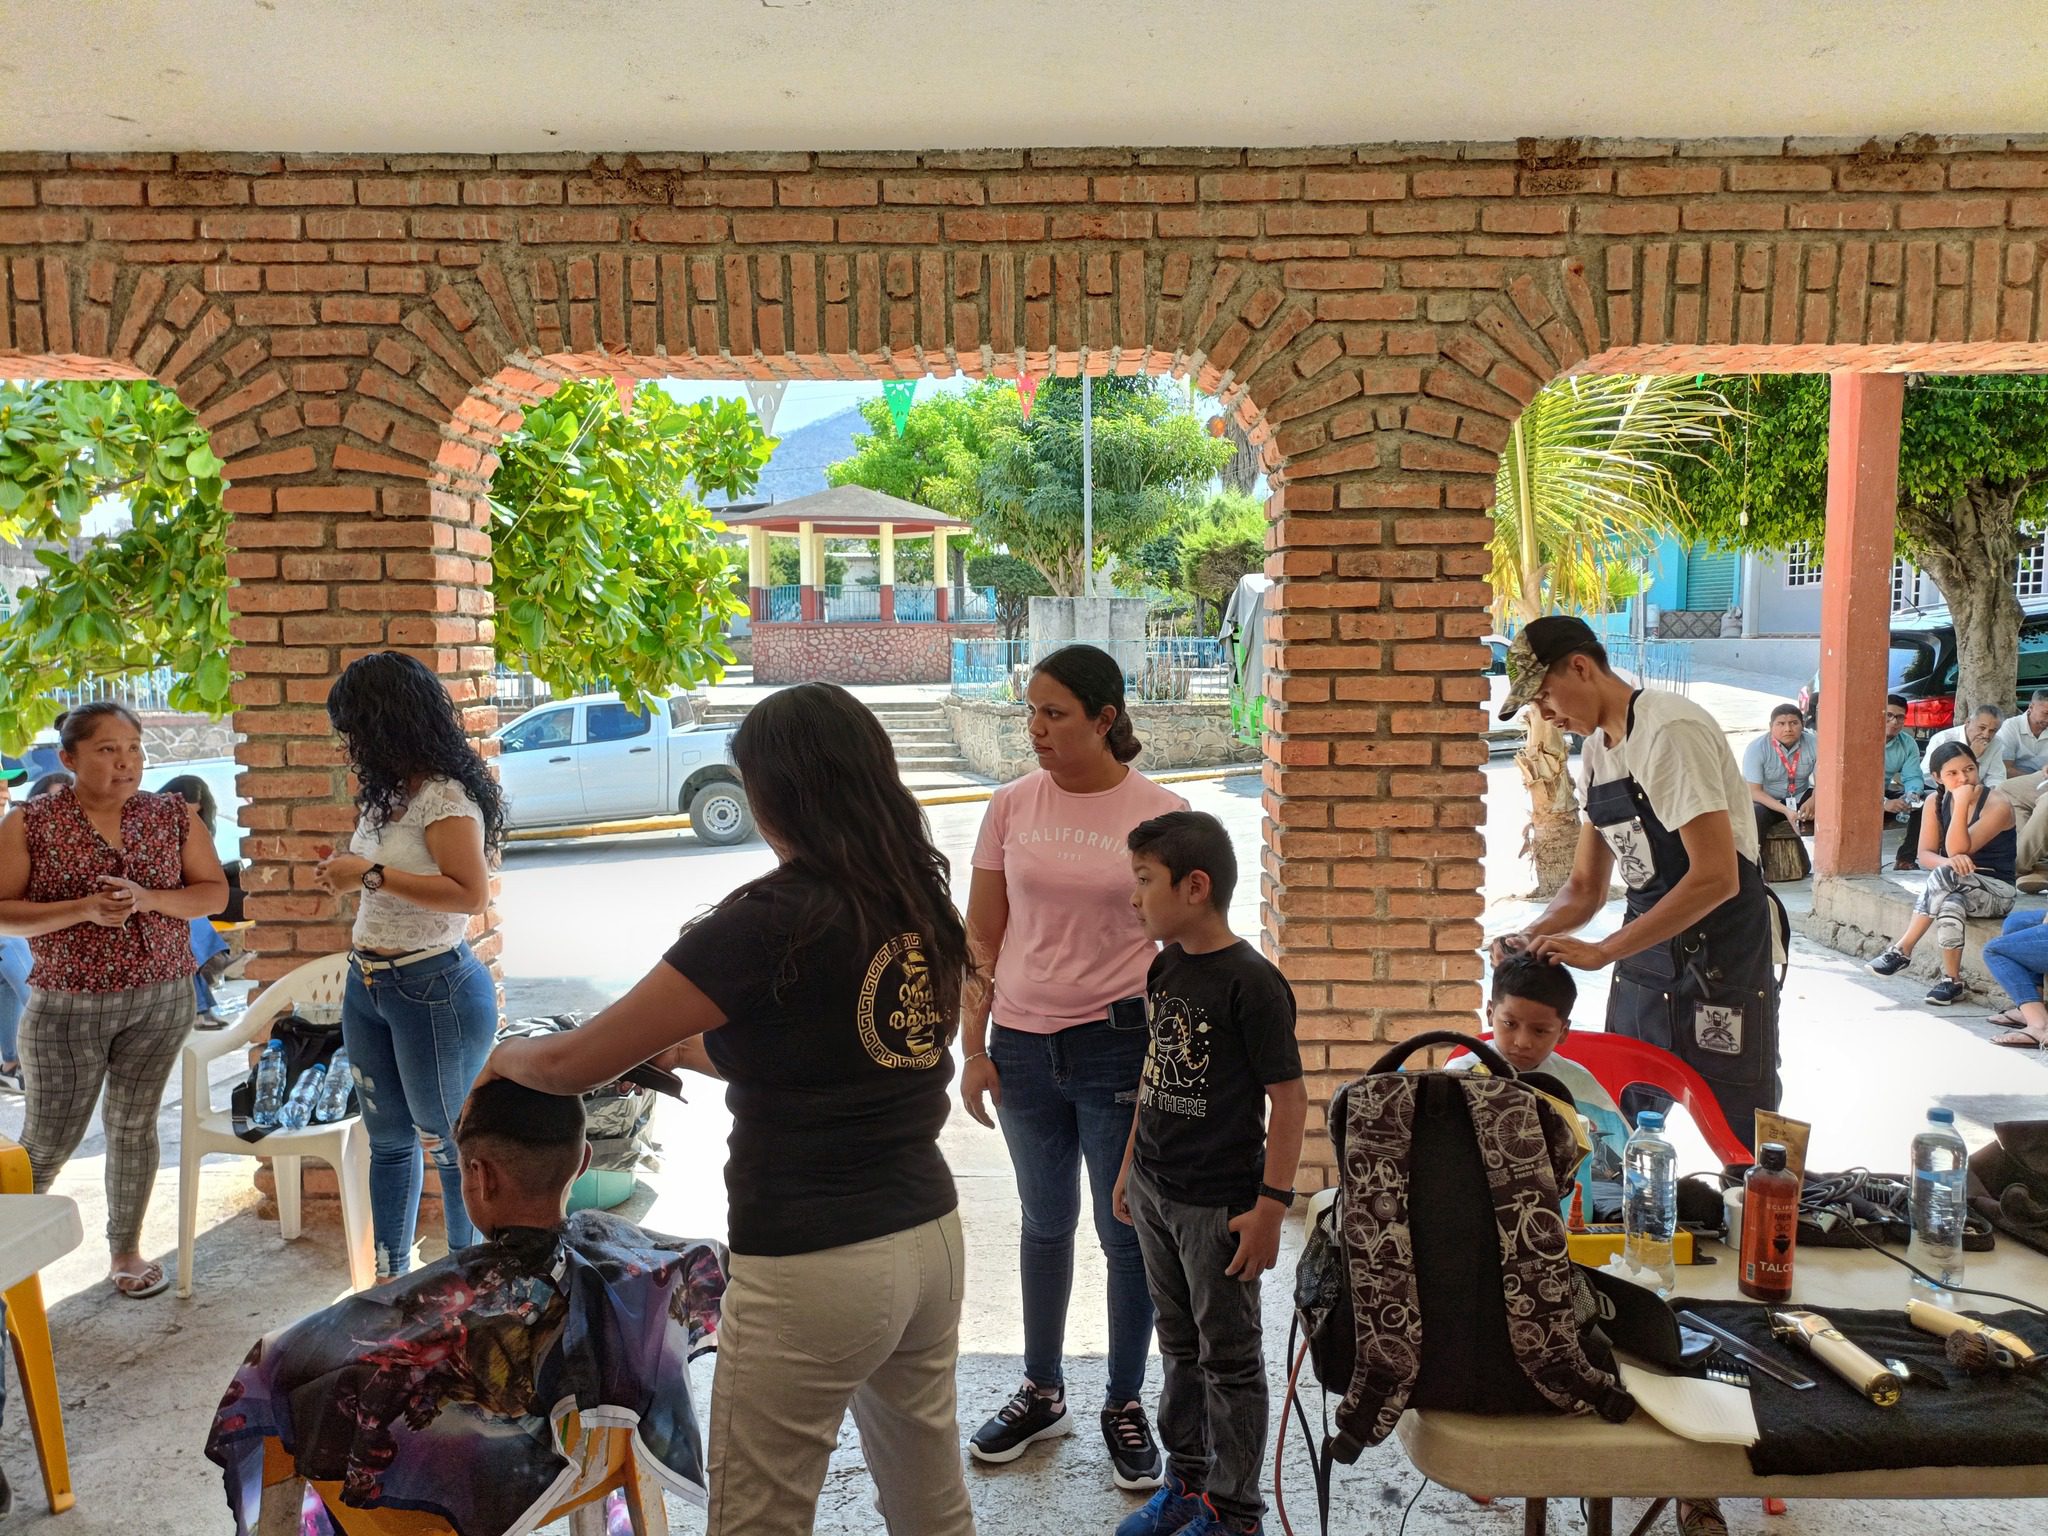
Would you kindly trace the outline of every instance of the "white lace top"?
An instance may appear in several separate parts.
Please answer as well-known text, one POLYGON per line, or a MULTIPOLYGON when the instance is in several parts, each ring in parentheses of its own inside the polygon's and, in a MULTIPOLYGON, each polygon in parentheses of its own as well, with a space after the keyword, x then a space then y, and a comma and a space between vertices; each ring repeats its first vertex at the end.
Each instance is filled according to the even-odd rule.
MULTIPOLYGON (((442 872, 424 840, 425 829, 434 823, 454 816, 482 820, 481 810, 465 788, 443 777, 427 780, 401 814, 373 831, 359 824, 351 839, 349 851, 395 871, 429 875, 442 872)), ((468 914, 431 911, 388 890, 362 891, 351 937, 356 948, 401 953, 452 946, 465 938, 471 918, 468 914)))

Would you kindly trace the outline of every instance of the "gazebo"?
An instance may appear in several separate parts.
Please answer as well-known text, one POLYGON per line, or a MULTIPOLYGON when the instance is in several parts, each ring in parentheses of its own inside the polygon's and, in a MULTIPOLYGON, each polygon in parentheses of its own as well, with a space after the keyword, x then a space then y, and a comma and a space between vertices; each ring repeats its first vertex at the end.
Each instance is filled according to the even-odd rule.
POLYGON ((866 487, 836 486, 790 501, 719 514, 728 527, 747 534, 754 676, 758 682, 942 682, 950 680, 952 640, 994 637, 993 592, 947 583, 947 541, 970 530, 965 522, 866 487), (827 585, 825 542, 834 538, 876 539, 880 547, 876 585, 827 585), (932 584, 902 587, 896 580, 897 541, 907 538, 932 540, 932 584), (794 586, 770 584, 769 540, 779 536, 798 540, 800 581, 794 586))

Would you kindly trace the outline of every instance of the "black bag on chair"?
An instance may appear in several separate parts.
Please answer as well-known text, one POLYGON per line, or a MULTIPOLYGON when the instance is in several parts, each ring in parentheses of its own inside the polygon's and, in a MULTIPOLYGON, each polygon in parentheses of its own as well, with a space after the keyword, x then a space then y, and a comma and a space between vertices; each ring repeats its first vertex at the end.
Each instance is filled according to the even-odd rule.
MULTIPOLYGON (((340 1022, 326 1023, 311 1021, 294 1012, 279 1017, 271 1026, 270 1039, 282 1042, 284 1049, 286 1095, 303 1074, 317 1066, 331 1067, 335 1056, 343 1046, 340 1022)), ((256 1072, 254 1068, 230 1091, 230 1110, 234 1131, 239 1138, 252 1143, 260 1142, 275 1128, 256 1125, 253 1120, 256 1072)), ((359 1093, 352 1082, 343 1118, 360 1114, 359 1093)))

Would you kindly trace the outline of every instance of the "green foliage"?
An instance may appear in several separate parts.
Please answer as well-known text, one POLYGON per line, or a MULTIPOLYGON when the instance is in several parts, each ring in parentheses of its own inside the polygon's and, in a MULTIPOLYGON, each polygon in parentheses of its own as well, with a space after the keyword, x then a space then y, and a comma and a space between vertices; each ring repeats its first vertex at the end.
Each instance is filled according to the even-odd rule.
MULTIPOLYGON (((795 586, 801 583, 801 555, 798 541, 785 537, 775 537, 769 541, 769 572, 771 586, 795 586)), ((825 585, 840 585, 844 582, 846 563, 844 557, 828 550, 825 557, 825 585)))
POLYGON ((884 399, 866 400, 858 409, 872 431, 855 439, 855 455, 827 468, 830 485, 859 485, 966 520, 973 520, 980 508, 979 480, 999 427, 1017 423, 1021 413, 1014 384, 986 380, 963 392, 940 393, 913 405, 899 434, 884 399))
MULTIPOLYGON (((1987 702, 2010 708, 2016 696, 2021 609, 2012 586, 2015 559, 2048 519, 2048 379, 2041 376, 1981 375, 1908 379, 1902 410, 1896 536, 1897 549, 1934 576, 1955 620, 1959 655, 1958 699, 1965 705, 1987 702)), ((1738 377, 1718 382, 1750 417, 1746 430, 1734 432, 1699 464, 1681 467, 1680 488, 1704 536, 1725 547, 1762 551, 1824 542, 1830 384, 1825 375, 1738 377)))
POLYGON ((573 381, 528 411, 520 431, 506 442, 491 490, 499 658, 529 670, 560 694, 602 680, 630 702, 719 675, 731 655, 722 638, 728 621, 745 610, 735 591, 740 572, 733 552, 713 541, 722 526, 697 498, 708 491, 736 497, 752 488, 773 447, 744 402, 711 398, 684 406, 656 387, 637 390, 631 411, 622 408, 610 380, 573 381))
MULTIPOLYGON (((860 484, 969 521, 983 544, 1004 547, 1039 570, 1055 592, 1071 595, 1081 591, 1083 536, 1079 381, 1054 377, 1041 384, 1029 422, 1024 421, 1014 384, 992 381, 917 403, 899 435, 883 401, 869 401, 861 409, 873 432, 857 440, 857 454, 827 471, 832 484, 860 484)), ((1150 379, 1109 377, 1093 383, 1095 554, 1129 560, 1232 458, 1232 444, 1212 438, 1182 409, 1175 393, 1150 379)))
MULTIPOLYGON (((1128 559, 1189 503, 1232 457, 1231 443, 1211 437, 1171 394, 1150 379, 1109 377, 1093 385, 1093 528, 1096 559, 1108 553, 1128 559)), ((1035 565, 1058 595, 1075 595, 1083 589, 1082 441, 1079 380, 1054 378, 1040 386, 1031 420, 999 428, 980 479, 981 509, 974 519, 978 535, 1035 565)))
POLYGON ((1263 569, 1268 521, 1266 506, 1256 496, 1228 490, 1213 498, 1181 538, 1179 579, 1183 590, 1216 606, 1226 603, 1243 576, 1263 569))
MULTIPOLYGON (((608 381, 567 384, 504 442, 493 492, 499 658, 529 668, 561 692, 604 680, 634 698, 715 676, 728 656, 720 636, 728 618, 741 611, 731 553, 712 541, 719 525, 696 499, 704 490, 740 494, 752 486, 772 447, 742 403, 721 400, 683 407, 659 389, 642 389, 628 414, 608 381)), ((0 630, 0 747, 18 751, 59 712, 53 691, 89 676, 112 678, 167 666, 179 675, 170 698, 176 708, 219 716, 231 708, 227 514, 221 504, 221 468, 195 418, 172 393, 152 384, 64 381, 0 386, 0 537, 35 545, 47 578, 19 593, 17 615, 0 630), (130 527, 81 544, 81 520, 100 501, 126 502, 130 527)))
POLYGON ((221 464, 192 413, 171 393, 146 382, 67 382, 0 384, 0 539, 56 546, 35 551, 46 579, 20 592, 15 615, 0 631, 0 746, 18 752, 62 708, 52 691, 89 676, 117 676, 168 666, 180 674, 170 699, 180 709, 219 715, 230 707, 227 515, 221 507, 221 464), (126 500, 132 526, 81 546, 81 520, 103 497, 126 500))
MULTIPOLYGON (((1916 561, 1954 545, 1944 509, 1981 487, 2012 494, 2014 522, 2021 531, 2040 526, 2048 506, 2048 381, 2039 376, 1980 375, 1908 381, 1901 422, 1898 547, 1916 561)), ((1678 468, 1680 490, 1703 536, 1721 547, 1765 551, 1820 544, 1824 535, 1830 387, 1826 375, 1745 376, 1715 381, 1748 417, 1747 428, 1732 431, 1701 458, 1678 468)))
POLYGON ((1512 614, 1524 622, 1551 610, 1602 612, 1628 584, 1623 573, 1652 552, 1661 537, 1691 530, 1674 465, 1714 448, 1734 410, 1718 391, 1683 376, 1590 376, 1561 379, 1542 390, 1517 420, 1503 453, 1496 483, 1492 580, 1498 617, 1512 614))
POLYGON ((1003 553, 986 553, 971 558, 967 565, 968 583, 974 587, 991 587, 995 591, 996 621, 1004 637, 1013 639, 1022 634, 1028 622, 1028 602, 1032 596, 1052 596, 1051 589, 1038 569, 1016 556, 1003 553))

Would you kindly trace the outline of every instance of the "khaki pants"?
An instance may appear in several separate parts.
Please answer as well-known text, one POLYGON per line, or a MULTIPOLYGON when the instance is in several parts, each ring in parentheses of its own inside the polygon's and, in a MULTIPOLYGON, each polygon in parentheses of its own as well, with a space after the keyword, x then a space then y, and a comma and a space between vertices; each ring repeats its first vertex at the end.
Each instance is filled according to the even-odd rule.
POLYGON ((973 1536, 974 1524, 964 1482, 955 1383, 965 1252, 957 1212, 924 1225, 866 1242, 786 1258, 734 1254, 718 1332, 709 1453, 710 1536, 808 1536, 845 1412, 851 1406, 886 1528, 894 1536, 973 1536))
POLYGON ((2042 805, 2044 783, 2048 783, 2048 769, 2014 778, 2009 778, 1994 787, 2014 805, 2017 836, 2016 872, 2021 875, 2033 873, 2048 862, 2048 809, 2042 805))

